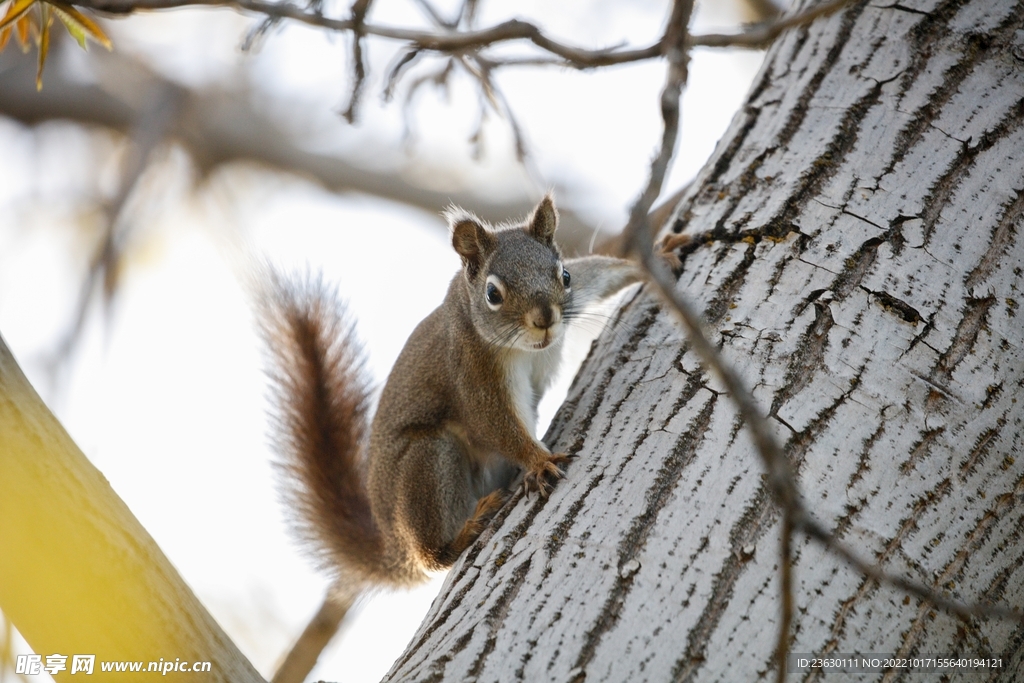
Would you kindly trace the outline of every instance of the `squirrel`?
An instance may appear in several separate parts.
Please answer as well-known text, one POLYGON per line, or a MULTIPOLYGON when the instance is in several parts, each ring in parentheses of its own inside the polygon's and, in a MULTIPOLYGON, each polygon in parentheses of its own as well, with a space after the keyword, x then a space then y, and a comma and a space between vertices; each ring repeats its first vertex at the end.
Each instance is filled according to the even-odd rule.
POLYGON ((271 357, 270 377, 277 406, 276 443, 286 475, 286 493, 296 508, 300 533, 312 542, 348 593, 358 594, 379 586, 411 586, 428 578, 428 572, 446 569, 473 543, 510 494, 508 489, 521 469, 525 491, 547 496, 569 456, 552 452, 535 436, 538 401, 557 373, 567 326, 586 306, 641 280, 641 270, 628 260, 596 255, 564 260, 554 240, 558 217, 551 195, 547 195, 523 224, 492 227, 471 213, 454 207, 446 212, 453 247, 463 262, 440 305, 415 328, 388 376, 369 430, 370 390, 362 368, 362 352, 337 297, 317 281, 298 285, 272 273, 260 318, 271 357))

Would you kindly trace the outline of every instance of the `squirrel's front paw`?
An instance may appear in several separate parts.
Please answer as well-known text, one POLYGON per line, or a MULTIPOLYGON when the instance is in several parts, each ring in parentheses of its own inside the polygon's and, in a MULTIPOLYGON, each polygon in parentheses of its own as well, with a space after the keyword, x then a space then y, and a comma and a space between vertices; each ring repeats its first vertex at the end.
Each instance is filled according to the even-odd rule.
POLYGON ((658 250, 658 254, 662 260, 673 273, 678 275, 682 267, 682 261, 679 252, 681 248, 689 246, 693 240, 690 234, 678 234, 672 233, 663 238, 657 246, 658 250))
POLYGON ((541 496, 546 498, 553 487, 553 481, 563 477, 564 473, 560 466, 569 462, 571 457, 565 454, 547 454, 525 473, 523 481, 523 487, 525 492, 537 491, 541 496))

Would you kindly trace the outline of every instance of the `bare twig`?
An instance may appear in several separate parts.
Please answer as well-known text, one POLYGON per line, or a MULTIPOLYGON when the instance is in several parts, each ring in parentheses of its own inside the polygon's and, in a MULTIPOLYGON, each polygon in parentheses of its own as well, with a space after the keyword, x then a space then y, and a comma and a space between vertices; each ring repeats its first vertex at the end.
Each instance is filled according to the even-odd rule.
POLYGON ((60 340, 46 364, 52 377, 68 358, 81 336, 93 298, 101 292, 104 304, 108 306, 116 295, 119 285, 118 276, 123 247, 130 229, 124 212, 125 206, 149 162, 152 152, 165 137, 175 117, 182 94, 176 87, 168 85, 153 96, 149 107, 130 136, 128 153, 125 160, 117 193, 104 208, 105 224, 104 236, 90 261, 86 275, 79 288, 74 320, 60 340), (102 282, 102 290, 97 286, 102 282))
POLYGON ((394 62, 392 67, 389 69, 383 93, 383 98, 385 102, 389 102, 392 98, 399 79, 405 71, 419 60, 423 53, 420 49, 408 49, 402 53, 394 62))
POLYGON ((353 605, 357 596, 350 591, 345 591, 342 586, 335 586, 329 590, 316 614, 305 628, 272 677, 271 683, 302 683, 316 664, 320 654, 339 629, 346 615, 353 605))
POLYGON ((789 512, 784 510, 780 541, 780 621, 776 651, 776 677, 777 683, 785 683, 786 675, 786 667, 791 627, 794 613, 793 578, 793 552, 792 548, 793 532, 792 517, 789 512))
POLYGON ((823 3, 815 5, 793 15, 756 24, 737 34, 707 34, 691 36, 688 46, 714 47, 718 48, 729 47, 737 47, 753 49, 763 49, 785 31, 791 28, 805 25, 820 17, 832 14, 849 4, 852 0, 830 0, 823 3))
POLYGON ((352 58, 353 80, 349 104, 342 116, 351 124, 355 122, 357 109, 366 78, 366 67, 363 42, 365 34, 365 19, 373 0, 355 0, 351 8, 353 28, 352 45, 353 54, 352 58))
MULTIPOLYGON (((471 23, 475 2, 466 2, 456 23, 448 22, 425 0, 418 0, 420 4, 437 25, 446 29, 442 33, 367 23, 364 14, 357 12, 358 6, 369 3, 364 0, 356 0, 350 19, 338 19, 324 16, 318 8, 306 10, 287 2, 272 2, 265 0, 78 0, 75 5, 116 14, 191 6, 225 6, 262 14, 274 19, 287 19, 335 31, 352 31, 359 37, 370 35, 409 42, 411 49, 428 50, 451 54, 474 49, 481 49, 505 42, 527 40, 545 52, 558 58, 515 60, 518 65, 555 65, 583 69, 648 60, 663 56, 668 46, 666 38, 646 47, 637 48, 615 47, 599 49, 580 48, 550 38, 535 24, 515 18, 485 29, 456 32, 452 28, 463 22, 471 23)), ((757 24, 738 34, 706 34, 688 36, 687 46, 763 48, 787 29, 806 24, 818 17, 835 13, 851 0, 830 0, 788 17, 757 24)), ((494 60, 502 64, 507 60, 494 60)))
POLYGON ((246 35, 241 44, 240 49, 244 52, 256 51, 261 45, 263 40, 270 29, 275 27, 281 23, 281 17, 264 17, 264 18, 255 24, 246 35))
POLYGON ((661 191, 675 149, 680 123, 680 98, 688 76, 687 27, 692 10, 692 0, 675 0, 665 35, 660 42, 665 48, 665 55, 669 63, 667 79, 661 94, 661 108, 664 125, 660 149, 652 162, 648 182, 641 194, 631 208, 629 220, 624 231, 624 244, 627 249, 636 253, 650 252, 653 260, 653 236, 649 234, 648 213, 661 191))
MULTIPOLYGON (((244 52, 258 50, 262 42, 271 29, 279 25, 282 21, 282 17, 267 16, 253 26, 243 40, 240 49, 244 52)), ((322 13, 322 8, 323 0, 308 0, 307 5, 307 9, 312 12, 317 14, 322 13)))
POLYGON ((661 41, 645 48, 627 49, 602 49, 590 50, 569 45, 549 38, 535 24, 517 19, 512 19, 485 29, 440 33, 367 23, 360 24, 352 19, 334 19, 287 3, 262 0, 82 0, 75 5, 114 14, 125 14, 140 10, 153 10, 195 6, 224 6, 290 20, 336 31, 355 31, 358 27, 362 34, 409 42, 414 48, 446 53, 453 53, 482 48, 504 42, 526 40, 547 52, 563 59, 563 65, 579 68, 590 68, 656 58, 662 55, 661 41))
MULTIPOLYGON (((462 67, 475 78, 479 84, 481 93, 484 99, 499 116, 504 118, 508 121, 512 131, 514 140, 517 160, 522 164, 528 156, 528 151, 524 133, 506 97, 496 86, 490 76, 491 67, 487 64, 475 59, 475 54, 462 56, 457 58, 462 67)), ((482 133, 482 124, 485 119, 484 112, 481 112, 480 126, 474 134, 475 139, 482 133)))
POLYGON ((461 5, 458 19, 458 23, 462 24, 468 27, 472 27, 474 25, 476 17, 476 11, 478 3, 477 0, 464 0, 463 4, 461 5))

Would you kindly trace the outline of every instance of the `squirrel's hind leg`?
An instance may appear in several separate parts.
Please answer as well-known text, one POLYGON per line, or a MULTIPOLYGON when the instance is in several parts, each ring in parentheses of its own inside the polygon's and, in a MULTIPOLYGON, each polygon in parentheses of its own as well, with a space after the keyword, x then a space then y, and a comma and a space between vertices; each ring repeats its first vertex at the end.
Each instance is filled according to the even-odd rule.
POLYGON ((449 568, 477 538, 510 494, 502 488, 479 497, 474 485, 470 458, 461 439, 448 431, 421 437, 410 443, 400 464, 400 487, 406 491, 396 499, 400 507, 397 517, 410 535, 422 566, 430 571, 449 568))
POLYGON ((479 499, 473 514, 465 523, 455 539, 441 549, 437 556, 439 564, 445 567, 451 566, 458 558, 481 534, 494 515, 511 495, 507 490, 499 489, 479 499))

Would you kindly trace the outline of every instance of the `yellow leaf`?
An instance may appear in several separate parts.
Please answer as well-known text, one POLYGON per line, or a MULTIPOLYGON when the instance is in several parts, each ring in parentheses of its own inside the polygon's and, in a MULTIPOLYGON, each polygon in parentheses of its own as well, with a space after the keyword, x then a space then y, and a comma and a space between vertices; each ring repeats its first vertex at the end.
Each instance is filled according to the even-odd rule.
POLYGON ((24 14, 17 20, 16 25, 18 41, 23 53, 27 53, 31 46, 29 39, 31 30, 34 25, 34 15, 30 14, 24 14))
POLYGON ((45 3, 40 3, 41 13, 41 25, 38 49, 38 63, 36 83, 38 92, 42 89, 42 75, 49 47, 50 29, 53 19, 50 13, 49 6, 45 3))
POLYGON ((108 49, 112 50, 112 44, 110 40, 98 25, 93 20, 70 5, 63 3, 52 3, 53 10, 57 14, 73 37, 85 48, 85 37, 88 36, 108 49))
POLYGON ((7 13, 0 21, 0 29, 4 29, 24 15, 37 0, 14 0, 8 7, 7 13))
POLYGON ((0 30, 0 52, 2 52, 6 46, 10 38, 11 34, 11 27, 8 27, 0 30))

